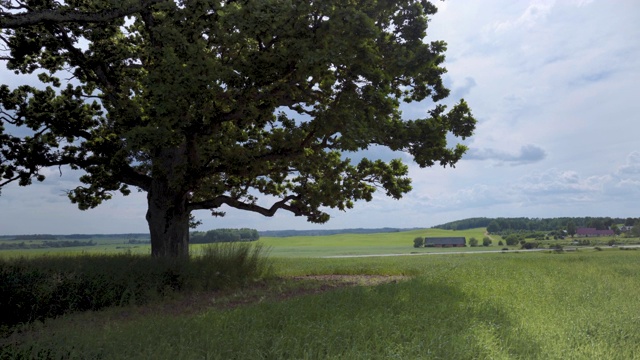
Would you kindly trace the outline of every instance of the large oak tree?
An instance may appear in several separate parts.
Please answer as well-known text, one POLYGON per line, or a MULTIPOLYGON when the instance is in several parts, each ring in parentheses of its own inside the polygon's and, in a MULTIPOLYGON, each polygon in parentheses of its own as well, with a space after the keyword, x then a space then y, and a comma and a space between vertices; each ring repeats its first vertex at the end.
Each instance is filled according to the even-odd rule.
POLYGON ((44 180, 39 171, 45 167, 66 165, 84 171, 81 186, 69 191, 69 198, 82 209, 94 208, 118 191, 128 195, 131 187, 148 193, 148 219, 153 256, 185 256, 188 252, 190 213, 204 209, 220 216, 225 206, 270 216, 282 209, 317 223, 328 221, 327 208, 348 209, 357 200, 370 200, 378 188, 395 199, 411 190, 407 166, 397 159, 389 162, 365 159, 353 164, 343 153, 362 150, 374 145, 410 153, 419 166, 454 165, 467 149, 462 145, 448 146, 447 136, 470 137, 476 124, 466 103, 462 100, 450 109, 437 103, 449 94, 442 81, 445 42, 425 42, 428 20, 437 10, 429 1, 403 0, 225 0, 0 0, 1 54, 8 69, 24 75, 37 74, 42 86, 0 86, 0 187, 12 181, 28 186, 33 179, 44 180), (422 119, 402 119, 399 104, 429 99, 435 103, 422 119))

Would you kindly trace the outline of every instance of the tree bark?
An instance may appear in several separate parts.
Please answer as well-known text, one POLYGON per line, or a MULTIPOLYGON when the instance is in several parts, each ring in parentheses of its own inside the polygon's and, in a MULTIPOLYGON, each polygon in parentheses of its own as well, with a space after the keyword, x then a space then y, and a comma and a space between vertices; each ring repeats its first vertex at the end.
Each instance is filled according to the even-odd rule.
POLYGON ((147 195, 148 203, 148 210, 146 216, 149 226, 151 241, 151 251, 153 257, 187 257, 189 253, 189 211, 187 206, 188 202, 187 193, 183 193, 172 191, 166 181, 161 181, 154 179, 147 195))

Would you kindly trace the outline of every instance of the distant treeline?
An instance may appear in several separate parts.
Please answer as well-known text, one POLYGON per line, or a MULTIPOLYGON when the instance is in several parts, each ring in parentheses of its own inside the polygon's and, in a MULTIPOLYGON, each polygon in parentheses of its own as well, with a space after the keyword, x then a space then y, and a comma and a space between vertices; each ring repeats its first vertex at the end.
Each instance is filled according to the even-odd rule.
POLYGON ((15 240, 57 240, 59 236, 47 234, 35 234, 33 235, 18 235, 11 237, 15 240))
POLYGON ((43 241, 56 240, 70 240, 93 239, 106 239, 120 240, 124 238, 130 239, 143 238, 149 239, 149 234, 139 233, 130 233, 128 234, 75 234, 63 235, 41 234, 19 235, 0 235, 0 239, 5 240, 39 240, 43 241))
POLYGON ((633 218, 592 217, 572 217, 550 218, 483 218, 472 218, 450 222, 442 225, 434 226, 434 228, 449 230, 463 230, 477 228, 487 228, 491 227, 494 233, 501 232, 524 231, 552 231, 562 229, 566 229, 568 224, 572 223, 577 227, 591 227, 603 229, 616 224, 632 225, 638 220, 633 218))
POLYGON ((23 242, 19 243, 0 243, 0 250, 28 249, 35 249, 58 248, 73 247, 94 246, 97 244, 92 241, 85 242, 76 240, 70 241, 66 241, 48 241, 40 243, 27 243, 23 242))
POLYGON ((147 242, 150 237, 149 233, 126 233, 122 234, 80 234, 62 235, 62 238, 69 239, 86 239, 93 238, 106 239, 110 239, 119 240, 123 238, 132 239, 147 239, 147 242))
POLYGON ((257 241, 260 237, 259 232, 254 229, 243 228, 241 229, 217 229, 204 232, 192 232, 190 235, 190 243, 194 244, 203 243, 229 242, 246 241, 257 241))
POLYGON ((346 229, 311 230, 282 230, 260 231, 260 236, 273 237, 280 237, 303 236, 323 236, 341 234, 361 234, 384 233, 397 232, 409 230, 414 230, 412 229, 388 228, 367 229, 362 228, 346 229))

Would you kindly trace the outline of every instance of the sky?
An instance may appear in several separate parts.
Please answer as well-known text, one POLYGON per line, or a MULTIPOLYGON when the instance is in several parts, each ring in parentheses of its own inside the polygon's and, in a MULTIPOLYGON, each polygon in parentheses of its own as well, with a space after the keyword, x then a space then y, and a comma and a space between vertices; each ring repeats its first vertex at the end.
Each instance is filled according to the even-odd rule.
MULTIPOLYGON (((408 155, 374 147, 362 155, 387 159, 400 157, 409 164, 414 190, 396 201, 379 192, 371 202, 357 202, 354 208, 345 212, 329 210, 332 220, 322 225, 308 223, 304 219, 283 211, 270 218, 253 213, 225 208, 226 217, 214 218, 204 211, 193 214, 204 223, 196 230, 246 227, 262 230, 368 228, 392 227, 397 228, 428 227, 469 217, 519 217, 542 218, 576 216, 640 217, 640 2, 633 0, 593 0, 531 1, 493 0, 473 1, 433 1, 440 11, 430 21, 426 41, 443 40, 448 43, 445 82, 452 92, 444 103, 450 105, 464 97, 478 122, 475 134, 464 142, 470 150, 455 168, 419 168, 408 155)), ((146 197, 144 193, 134 193, 128 197, 118 196, 93 210, 80 211, 65 197, 65 190, 77 187, 80 173, 54 168, 45 170, 47 181, 27 187, 6 186, 0 196, 0 234, 145 233, 148 229, 145 219, 146 197)), ((425 117, 432 104, 408 104, 402 108, 405 118, 425 117)), ((3 66, 0 72, 3 84, 11 76, 3 66)))

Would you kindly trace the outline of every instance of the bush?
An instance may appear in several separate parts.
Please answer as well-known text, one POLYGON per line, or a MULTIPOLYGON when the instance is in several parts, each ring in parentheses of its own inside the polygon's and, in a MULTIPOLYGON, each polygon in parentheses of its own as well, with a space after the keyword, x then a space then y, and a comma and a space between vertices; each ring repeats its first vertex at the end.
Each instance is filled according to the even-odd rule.
POLYGON ((475 247, 478 246, 478 241, 475 237, 471 237, 469 240, 469 244, 471 247, 475 247))
POLYGON ((484 237, 483 240, 483 246, 487 247, 491 245, 492 244, 492 240, 488 237, 484 237))
POLYGON ((538 248, 539 244, 534 242, 526 242, 523 244, 521 244, 521 249, 533 249, 538 248))
POLYGON ((506 247, 505 247, 501 249, 503 250, 501 251, 507 251, 510 249, 506 247))
POLYGON ((506 245, 511 246, 516 245, 519 243, 520 239, 516 234, 510 234, 505 238, 506 244, 506 245))
POLYGON ((418 248, 423 246, 424 244, 424 238, 422 237, 416 237, 414 240, 414 248, 418 248))
POLYGON ((498 246, 503 246, 504 244, 502 240, 501 239, 498 243, 498 246))
POLYGON ((245 243, 226 243, 206 247, 199 256, 180 259, 157 259, 147 256, 126 254, 112 255, 92 255, 7 259, 0 259, 0 308, 3 312, 0 322, 0 335, 10 330, 14 325, 58 316, 77 311, 96 310, 107 307, 134 304, 140 305, 175 292, 210 290, 240 286, 247 282, 270 275, 270 264, 265 256, 266 250, 260 245, 255 246, 245 243))

